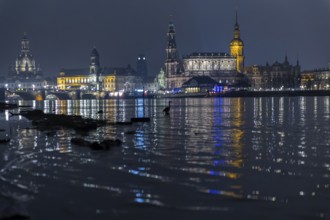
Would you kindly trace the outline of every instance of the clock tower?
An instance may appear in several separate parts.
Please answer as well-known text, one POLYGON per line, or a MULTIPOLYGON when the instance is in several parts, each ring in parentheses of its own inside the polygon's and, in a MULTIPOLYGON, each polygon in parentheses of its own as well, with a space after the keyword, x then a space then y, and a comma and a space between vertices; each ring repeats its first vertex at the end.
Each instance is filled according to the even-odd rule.
POLYGON ((236 57, 237 65, 236 64, 237 72, 243 72, 244 64, 244 58, 245 60, 244 53, 244 44, 241 38, 240 37, 240 28, 238 23, 238 19, 237 12, 236 13, 236 22, 234 28, 234 37, 230 44, 230 52, 232 56, 236 57))

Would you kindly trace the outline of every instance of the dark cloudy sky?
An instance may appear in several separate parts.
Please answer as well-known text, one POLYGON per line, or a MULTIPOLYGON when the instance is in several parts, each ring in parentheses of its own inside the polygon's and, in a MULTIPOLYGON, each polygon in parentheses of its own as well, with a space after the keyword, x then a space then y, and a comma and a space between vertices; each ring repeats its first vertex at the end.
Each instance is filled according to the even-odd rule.
POLYGON ((193 52, 229 52, 229 43, 233 36, 233 29, 236 8, 238 9, 242 38, 245 44, 246 65, 272 63, 276 61, 283 61, 286 51, 291 62, 295 62, 298 55, 303 69, 310 69, 327 67, 330 60, 330 0, 0 0, 0 74, 6 74, 11 63, 15 61, 20 49, 20 41, 24 32, 28 34, 32 53, 46 74, 57 74, 61 68, 85 67, 89 65, 89 55, 94 45, 101 55, 101 65, 108 66, 125 66, 130 63, 134 68, 136 58, 139 53, 143 53, 147 56, 150 74, 156 74, 163 65, 165 55, 166 33, 170 14, 172 14, 177 33, 177 42, 181 56, 193 52))

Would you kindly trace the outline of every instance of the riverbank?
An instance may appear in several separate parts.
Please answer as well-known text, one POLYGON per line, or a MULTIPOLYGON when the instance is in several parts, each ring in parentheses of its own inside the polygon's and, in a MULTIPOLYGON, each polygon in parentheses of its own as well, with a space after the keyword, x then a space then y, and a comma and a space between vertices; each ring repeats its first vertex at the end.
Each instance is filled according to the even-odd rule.
POLYGON ((232 91, 221 94, 216 95, 222 97, 276 97, 295 96, 329 96, 330 94, 330 90, 297 90, 291 91, 292 90, 288 91, 232 91))
POLYGON ((197 97, 201 98, 206 97, 277 97, 298 96, 330 96, 330 90, 289 90, 287 91, 230 91, 222 93, 209 93, 209 94, 205 92, 203 93, 185 93, 171 94, 157 95, 156 98, 188 98, 192 97, 197 98, 197 97))
MULTIPOLYGON (((174 93, 160 94, 151 94, 143 96, 144 95, 121 96, 108 97, 104 99, 139 99, 144 98, 142 99, 167 98, 197 98, 220 97, 276 97, 299 96, 330 96, 330 90, 284 90, 282 91, 230 91, 222 93, 209 93, 205 92, 195 93, 180 93, 172 94, 174 93)), ((27 106, 21 106, 4 103, 0 103, 0 110, 7 109, 22 107, 29 107, 27 106)), ((58 99, 61 100, 63 99, 58 99)))

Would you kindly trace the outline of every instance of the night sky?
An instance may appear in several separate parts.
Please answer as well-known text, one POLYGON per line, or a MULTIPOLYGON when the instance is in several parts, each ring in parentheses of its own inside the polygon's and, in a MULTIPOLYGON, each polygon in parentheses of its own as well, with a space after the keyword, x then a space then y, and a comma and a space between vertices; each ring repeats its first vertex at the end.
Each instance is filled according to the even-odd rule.
POLYGON ((229 44, 233 36, 233 26, 235 22, 235 11, 238 10, 241 30, 241 36, 245 44, 246 65, 272 63, 276 61, 283 61, 286 52, 290 61, 295 63, 298 56, 302 66, 302 70, 327 67, 330 60, 330 0, 199 0, 0 0, 0 74, 6 75, 9 67, 15 60, 20 50, 20 41, 25 31, 29 35, 31 52, 46 75, 58 75, 60 68, 79 68, 88 66, 90 53, 94 46, 98 49, 101 59, 101 65, 117 67, 131 65, 135 68, 137 55, 141 53, 147 56, 150 75, 155 75, 163 65, 165 57, 166 37, 167 28, 171 13, 176 27, 178 48, 181 55, 197 52, 229 52, 229 44))

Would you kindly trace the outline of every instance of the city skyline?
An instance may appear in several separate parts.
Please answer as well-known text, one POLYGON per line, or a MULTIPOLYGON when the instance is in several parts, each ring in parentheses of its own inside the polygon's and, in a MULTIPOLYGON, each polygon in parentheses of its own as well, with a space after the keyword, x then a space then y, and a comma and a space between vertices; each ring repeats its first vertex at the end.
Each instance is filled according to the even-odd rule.
POLYGON ((176 28, 179 53, 183 55, 195 52, 211 52, 218 51, 229 52, 229 45, 233 35, 233 27, 235 23, 235 12, 238 11, 242 38, 245 44, 246 66, 283 61, 286 53, 291 62, 295 62, 298 57, 302 66, 302 70, 327 67, 330 60, 330 45, 327 41, 330 37, 329 20, 330 1, 323 0, 316 2, 294 0, 289 2, 283 0, 271 2, 264 2, 260 0, 240 1, 217 1, 211 0, 203 2, 191 0, 176 2, 172 0, 162 3, 158 3, 148 0, 138 2, 122 1, 91 1, 85 0, 66 2, 62 0, 42 2, 41 0, 19 1, 0 0, 0 26, 3 31, 0 37, 0 75, 6 76, 10 65, 14 62, 20 50, 20 41, 25 31, 30 39, 32 53, 46 75, 57 75, 61 68, 83 67, 88 66, 90 50, 95 46, 100 53, 101 65, 122 66, 131 65, 135 68, 136 60, 139 54, 145 54, 148 61, 149 75, 155 75, 164 66, 167 28, 171 13, 176 28))

